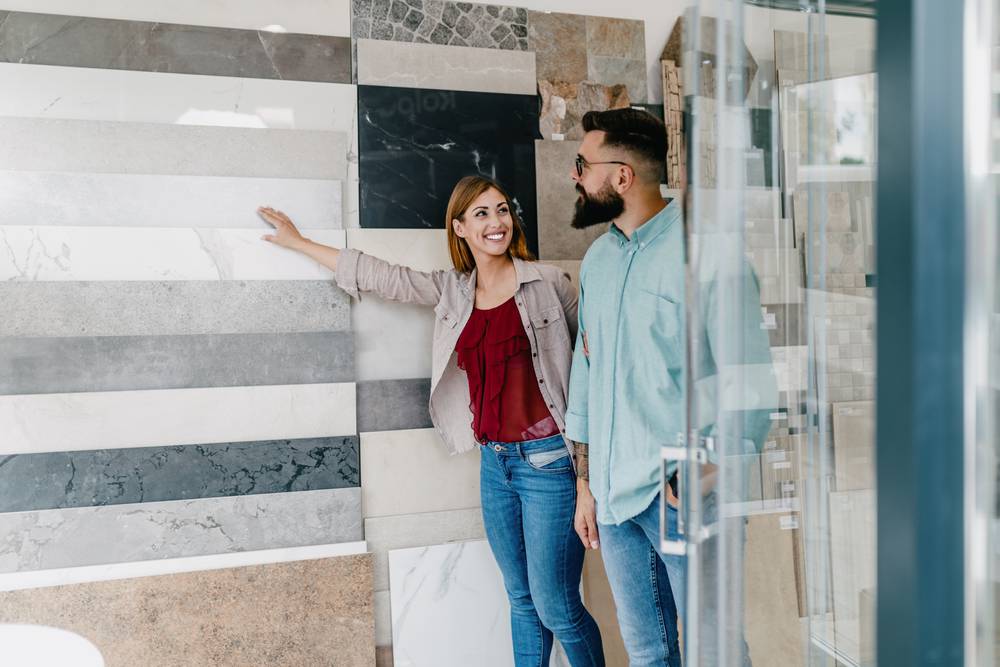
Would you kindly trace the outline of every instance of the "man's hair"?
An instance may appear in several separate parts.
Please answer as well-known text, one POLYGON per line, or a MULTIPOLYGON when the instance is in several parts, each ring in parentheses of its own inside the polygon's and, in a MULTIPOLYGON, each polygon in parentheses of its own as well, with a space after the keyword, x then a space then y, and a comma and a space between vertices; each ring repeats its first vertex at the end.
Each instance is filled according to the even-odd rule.
POLYGON ((665 165, 668 147, 666 126, 660 119, 647 111, 628 108, 601 111, 589 111, 582 117, 582 126, 585 132, 600 131, 606 132, 603 145, 615 149, 619 149, 628 153, 632 159, 632 165, 639 178, 651 183, 662 183, 665 173, 665 165))

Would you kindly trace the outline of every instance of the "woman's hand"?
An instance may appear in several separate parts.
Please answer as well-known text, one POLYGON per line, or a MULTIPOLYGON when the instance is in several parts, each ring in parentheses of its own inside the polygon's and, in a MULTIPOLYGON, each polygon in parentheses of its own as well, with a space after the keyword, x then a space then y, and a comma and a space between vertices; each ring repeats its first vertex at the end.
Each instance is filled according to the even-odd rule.
POLYGON ((301 234, 289 217, 282 212, 269 207, 261 207, 257 209, 259 216, 275 228, 275 233, 262 236, 262 239, 280 246, 294 250, 301 250, 309 242, 301 234))

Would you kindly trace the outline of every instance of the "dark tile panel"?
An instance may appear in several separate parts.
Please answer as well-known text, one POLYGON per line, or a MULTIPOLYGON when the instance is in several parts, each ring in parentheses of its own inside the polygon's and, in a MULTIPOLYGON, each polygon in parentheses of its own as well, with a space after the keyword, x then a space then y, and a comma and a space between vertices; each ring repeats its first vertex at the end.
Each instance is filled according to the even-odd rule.
POLYGON ((428 411, 430 388, 430 379, 404 379, 400 380, 369 381, 357 383, 357 418, 359 433, 378 431, 430 428, 433 426, 428 411))

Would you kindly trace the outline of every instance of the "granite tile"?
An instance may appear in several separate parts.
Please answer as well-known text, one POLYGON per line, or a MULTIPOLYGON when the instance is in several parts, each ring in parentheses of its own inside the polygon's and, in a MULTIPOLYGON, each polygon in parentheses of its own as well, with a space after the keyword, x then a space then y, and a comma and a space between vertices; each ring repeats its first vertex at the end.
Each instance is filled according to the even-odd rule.
POLYGON ((352 488, 118 505, 19 512, 0 515, 0 572, 32 571, 280 548, 359 541, 363 535, 360 488, 352 488))
POLYGON ((360 484, 358 436, 333 437, 142 448, 112 449, 0 456, 0 485, 5 489, 0 498, 0 512, 14 512, 136 503, 355 487, 360 484))
POLYGON ((256 78, 351 83, 350 39, 342 37, 147 22, 19 12, 0 12, 0 59, 6 62, 229 76, 256 78))
POLYGON ((587 49, 589 56, 606 56, 645 61, 645 25, 643 21, 591 16, 586 16, 586 27, 587 49))
POLYGON ((356 40, 368 38, 391 41, 416 42, 509 50, 528 51, 527 38, 528 12, 524 8, 457 2, 430 2, 426 0, 353 0, 352 34, 356 40))
POLYGON ((99 582, 0 593, 0 621, 46 625, 67 629, 91 640, 101 651, 108 667, 178 667, 182 665, 211 665, 215 667, 276 666, 329 664, 331 656, 336 656, 338 667, 368 667, 374 663, 374 627, 371 588, 371 555, 358 555, 99 582))
POLYGON ((201 444, 238 441, 305 438, 350 435, 356 433, 355 385, 351 383, 230 387, 0 396, 0 431, 6 435, 0 443, 0 455, 115 448, 168 446, 180 443, 201 444))
POLYGON ((523 221, 530 250, 538 251, 535 206, 534 141, 538 136, 537 98, 533 96, 359 86, 361 209, 361 226, 388 228, 443 228, 447 201, 454 184, 463 176, 477 173, 495 177, 510 191, 514 206, 523 221))
POLYGON ((575 229, 571 225, 578 196, 575 183, 570 176, 580 143, 576 141, 557 141, 537 140, 535 144, 535 170, 538 179, 537 196, 538 215, 539 259, 543 261, 554 260, 582 260, 589 246, 607 231, 608 225, 595 225, 586 229, 575 229))
POLYGON ((139 336, 343 331, 350 329, 350 309, 348 296, 330 281, 178 281, 144 282, 125 281, 121 282, 0 282, 0 303, 4 303, 5 317, 0 318, 0 336, 139 336))
POLYGON ((365 432, 433 428, 428 409, 430 393, 430 378, 425 378, 389 380, 359 382, 357 386, 358 416, 358 432, 365 432))
POLYGON ((587 82, 576 84, 540 80, 537 85, 542 101, 539 123, 539 131, 543 139, 556 139, 581 140, 584 134, 581 124, 582 116, 589 111, 600 111, 617 108, 626 108, 631 105, 627 87, 623 84, 608 86, 587 82))
POLYGON ((538 79, 576 83, 586 80, 588 76, 587 30, 587 18, 581 15, 551 12, 528 11, 528 48, 535 53, 538 79))
POLYGON ((484 92, 529 95, 536 95, 536 70, 534 53, 522 51, 510 51, 498 53, 496 49, 487 49, 429 44, 418 44, 361 39, 357 41, 358 84, 424 89, 484 92))

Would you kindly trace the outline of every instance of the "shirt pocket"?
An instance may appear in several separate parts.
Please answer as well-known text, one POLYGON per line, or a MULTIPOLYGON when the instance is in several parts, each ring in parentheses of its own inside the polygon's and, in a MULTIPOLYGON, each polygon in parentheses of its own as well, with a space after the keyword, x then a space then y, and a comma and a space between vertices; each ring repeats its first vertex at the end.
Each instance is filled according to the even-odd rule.
POLYGON ((667 297, 645 290, 639 290, 639 298, 637 302, 641 312, 639 317, 647 323, 653 351, 661 355, 669 368, 680 368, 683 360, 683 305, 667 297))
POLYGON ((434 307, 435 317, 438 324, 447 328, 453 328, 457 325, 458 319, 444 304, 440 303, 434 307))
POLYGON ((534 314, 530 315, 531 324, 535 334, 537 346, 541 349, 555 349, 565 344, 568 337, 563 320, 562 306, 552 306, 541 310, 534 314))

